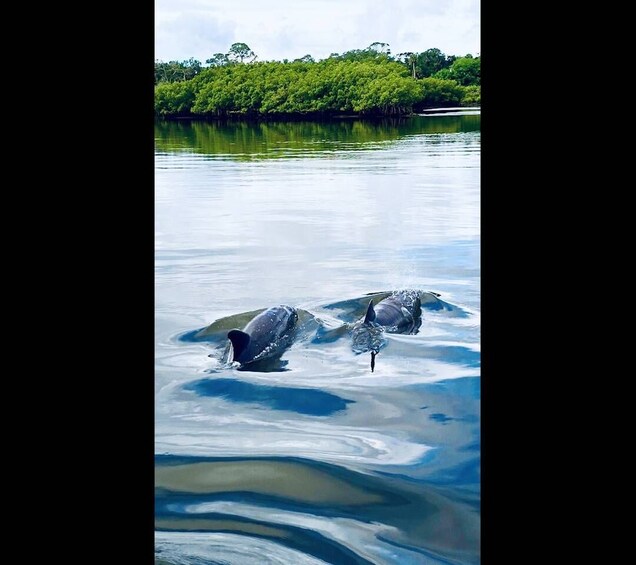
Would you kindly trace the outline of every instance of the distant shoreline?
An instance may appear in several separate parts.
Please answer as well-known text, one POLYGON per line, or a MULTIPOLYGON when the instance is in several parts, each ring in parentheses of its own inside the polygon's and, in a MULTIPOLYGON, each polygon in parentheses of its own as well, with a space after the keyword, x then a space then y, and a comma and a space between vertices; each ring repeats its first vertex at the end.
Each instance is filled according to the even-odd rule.
POLYGON ((235 114, 229 114, 221 116, 207 115, 172 116, 156 116, 154 120, 165 121, 246 121, 251 122, 266 121, 314 121, 345 120, 354 120, 358 119, 374 121, 390 119, 407 119, 419 116, 441 115, 445 114, 454 115, 475 115, 480 114, 481 106, 473 106, 469 107, 443 107, 429 108, 407 114, 372 114, 304 114, 298 113, 261 115, 235 114))

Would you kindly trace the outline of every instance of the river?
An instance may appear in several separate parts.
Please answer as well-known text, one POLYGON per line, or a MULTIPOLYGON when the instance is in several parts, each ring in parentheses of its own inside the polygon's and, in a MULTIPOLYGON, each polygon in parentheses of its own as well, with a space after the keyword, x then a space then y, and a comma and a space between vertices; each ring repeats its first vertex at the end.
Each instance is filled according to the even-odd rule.
POLYGON ((367 121, 348 119, 319 122, 157 122, 155 128, 155 478, 156 563, 178 564, 359 564, 480 564, 480 114, 459 111, 394 120, 367 121), (291 305, 332 326, 356 319, 367 294, 402 289, 437 292, 449 309, 422 308, 422 323, 416 335, 388 334, 372 373, 367 354, 356 354, 346 333, 334 340, 298 339, 283 355, 275 371, 238 370, 224 362, 217 344, 190 338, 196 331, 224 318, 240 329, 244 313, 281 304, 291 305))

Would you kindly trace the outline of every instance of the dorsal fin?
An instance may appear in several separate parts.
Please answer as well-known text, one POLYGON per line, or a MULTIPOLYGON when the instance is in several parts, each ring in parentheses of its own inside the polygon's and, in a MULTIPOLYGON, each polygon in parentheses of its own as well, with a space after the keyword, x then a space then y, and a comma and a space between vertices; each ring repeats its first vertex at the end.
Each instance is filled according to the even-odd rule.
POLYGON ((369 303, 365 317, 364 322, 365 324, 374 321, 376 317, 376 314, 373 305, 373 301, 371 300, 370 299, 369 303))
POLYGON ((233 359, 237 360, 248 345, 250 340, 250 335, 238 329, 234 329, 229 331, 227 335, 228 339, 231 341, 233 349, 233 359))

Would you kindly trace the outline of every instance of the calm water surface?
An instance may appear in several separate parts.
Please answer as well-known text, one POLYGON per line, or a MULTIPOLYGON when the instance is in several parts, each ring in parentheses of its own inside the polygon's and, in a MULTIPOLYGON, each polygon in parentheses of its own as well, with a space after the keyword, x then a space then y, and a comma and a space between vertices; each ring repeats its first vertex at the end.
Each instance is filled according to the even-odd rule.
POLYGON ((406 120, 374 122, 344 120, 325 123, 230 123, 176 122, 156 124, 155 273, 156 342, 155 435, 156 469, 156 562, 178 564, 401 564, 480 564, 480 115, 421 116, 406 120), (219 319, 285 303, 312 313, 328 324, 339 323, 336 303, 350 305, 364 294, 405 288, 434 291, 455 308, 452 312, 423 310, 423 323, 417 335, 389 335, 371 373, 368 354, 355 355, 346 336, 330 342, 301 338, 283 355, 280 370, 269 372, 245 371, 223 365, 216 344, 187 340, 189 334, 219 319))

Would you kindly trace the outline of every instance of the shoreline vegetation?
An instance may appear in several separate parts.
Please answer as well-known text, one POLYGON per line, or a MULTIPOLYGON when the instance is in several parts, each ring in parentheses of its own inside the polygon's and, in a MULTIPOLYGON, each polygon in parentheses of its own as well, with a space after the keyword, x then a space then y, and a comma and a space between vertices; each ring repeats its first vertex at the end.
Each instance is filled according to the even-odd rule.
POLYGON ((420 53, 407 52, 392 56, 388 44, 375 42, 365 49, 333 54, 317 62, 309 55, 293 60, 259 62, 255 53, 244 43, 234 43, 226 54, 218 53, 206 61, 207 67, 192 58, 186 61, 155 62, 154 112, 158 119, 236 119, 317 120, 339 118, 404 117, 429 113, 433 109, 479 107, 481 102, 480 73, 480 58, 469 54, 463 57, 449 56, 434 48, 420 53))

